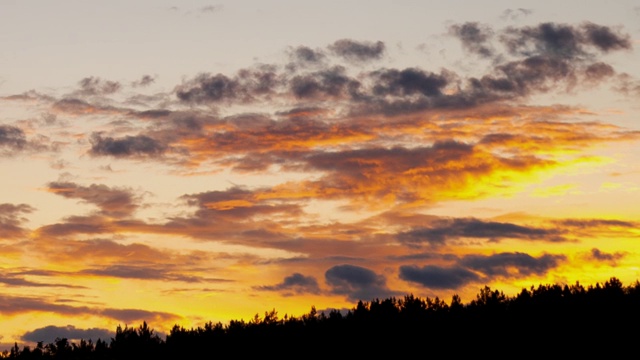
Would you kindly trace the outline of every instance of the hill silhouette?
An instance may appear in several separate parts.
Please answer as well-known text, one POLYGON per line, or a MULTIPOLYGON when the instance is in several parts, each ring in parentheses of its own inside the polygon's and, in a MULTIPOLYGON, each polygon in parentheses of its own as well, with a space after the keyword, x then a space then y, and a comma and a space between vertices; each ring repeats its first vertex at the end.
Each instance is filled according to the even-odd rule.
POLYGON ((465 356, 504 358, 539 356, 552 357, 562 356, 607 355, 637 353, 634 347, 638 340, 640 319, 640 281, 625 287, 616 277, 593 285, 541 285, 524 289, 512 297, 486 286, 467 304, 462 303, 459 296, 454 295, 449 303, 439 298, 420 298, 410 294, 400 298, 375 299, 368 302, 360 301, 346 313, 335 310, 325 313, 312 308, 309 313, 298 317, 286 315, 281 319, 275 309, 248 320, 233 320, 226 324, 209 322, 200 327, 186 329, 176 324, 163 340, 145 322, 138 327, 117 327, 114 338, 72 342, 60 337, 50 344, 39 343, 34 347, 16 345, 2 353, 2 358, 21 359, 203 359, 227 357, 247 357, 312 358, 332 356, 380 357, 384 354, 430 357, 446 355, 453 358, 465 356))

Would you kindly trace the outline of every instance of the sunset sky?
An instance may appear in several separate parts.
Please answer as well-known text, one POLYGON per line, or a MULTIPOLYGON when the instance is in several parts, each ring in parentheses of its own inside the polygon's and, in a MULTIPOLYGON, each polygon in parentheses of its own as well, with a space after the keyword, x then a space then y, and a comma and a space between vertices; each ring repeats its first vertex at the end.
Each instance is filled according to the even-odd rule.
POLYGON ((640 1, 446 1, 199 1, 85 1, 5 0, 0 2, 0 257, 0 349, 62 337, 108 339, 119 325, 137 326, 145 321, 163 335, 176 323, 188 328, 212 322, 246 319, 275 308, 280 316, 306 314, 312 309, 352 308, 357 301, 411 295, 449 300, 456 293, 467 303, 486 285, 512 295, 537 283, 594 284, 616 276, 626 285, 640 279, 640 1))

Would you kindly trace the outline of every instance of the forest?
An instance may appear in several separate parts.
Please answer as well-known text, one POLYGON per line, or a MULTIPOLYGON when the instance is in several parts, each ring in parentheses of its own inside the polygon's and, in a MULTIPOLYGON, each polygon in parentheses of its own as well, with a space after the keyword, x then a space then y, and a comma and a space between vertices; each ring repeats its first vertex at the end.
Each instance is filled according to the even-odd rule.
POLYGON ((360 301, 349 311, 318 312, 314 307, 302 316, 279 316, 275 309, 259 314, 249 320, 232 320, 227 324, 209 322, 198 328, 186 328, 175 325, 163 340, 146 322, 136 327, 118 327, 112 339, 70 341, 62 337, 47 345, 40 341, 35 347, 15 345, 1 353, 1 358, 16 359, 205 359, 225 357, 247 357, 312 358, 332 356, 379 357, 383 354, 412 355, 418 354, 423 358, 446 355, 450 357, 487 355, 496 358, 511 358, 523 355, 550 356, 557 355, 576 356, 604 354, 608 355, 636 353, 640 332, 640 281, 625 287, 618 278, 611 278, 602 284, 584 286, 577 282, 573 285, 546 284, 524 288, 514 296, 507 296, 501 291, 486 286, 479 291, 474 299, 466 304, 455 294, 448 303, 438 298, 421 298, 410 294, 403 297, 360 301))

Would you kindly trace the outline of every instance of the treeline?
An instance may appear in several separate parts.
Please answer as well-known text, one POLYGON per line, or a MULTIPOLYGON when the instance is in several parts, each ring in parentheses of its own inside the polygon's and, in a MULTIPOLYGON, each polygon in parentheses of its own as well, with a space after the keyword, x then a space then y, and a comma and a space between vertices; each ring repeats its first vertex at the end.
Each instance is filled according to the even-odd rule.
POLYGON ((359 301, 355 307, 346 312, 335 310, 325 313, 312 308, 310 312, 299 317, 286 315, 280 318, 274 309, 247 321, 234 319, 227 324, 208 322, 203 327, 187 328, 175 325, 164 340, 144 323, 138 327, 117 327, 114 339, 106 340, 71 342, 62 337, 49 344, 38 343, 36 347, 15 347, 2 353, 5 359, 200 359, 221 357, 274 356, 282 358, 299 358, 325 356, 376 356, 392 350, 396 354, 447 354, 452 357, 475 353, 481 349, 493 351, 495 356, 508 349, 541 355, 552 345, 556 346, 552 355, 593 355, 605 349, 607 354, 624 349, 625 344, 635 344, 640 340, 640 281, 626 287, 615 277, 602 284, 590 285, 541 285, 523 290, 515 296, 507 296, 502 292, 485 286, 468 304, 463 304, 459 296, 454 295, 449 303, 437 298, 420 298, 410 294, 400 298, 376 299, 369 302, 359 301))

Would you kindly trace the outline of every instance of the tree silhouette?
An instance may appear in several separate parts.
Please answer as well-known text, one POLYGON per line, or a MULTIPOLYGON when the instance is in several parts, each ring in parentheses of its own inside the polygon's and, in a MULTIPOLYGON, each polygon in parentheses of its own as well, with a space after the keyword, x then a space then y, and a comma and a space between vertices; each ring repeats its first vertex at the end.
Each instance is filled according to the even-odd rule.
POLYGON ((438 298, 419 298, 410 293, 401 298, 374 299, 370 302, 360 301, 344 315, 338 309, 319 313, 313 305, 309 312, 299 317, 286 315, 281 319, 275 309, 265 311, 263 318, 256 314, 250 321, 232 320, 227 324, 207 322, 201 327, 187 329, 176 324, 163 341, 145 321, 138 327, 118 326, 109 343, 98 338, 95 344, 89 339, 73 342, 61 337, 46 345, 41 342, 32 350, 28 345, 20 349, 17 343, 10 349, 3 352, 1 357, 13 359, 64 359, 91 360, 172 358, 177 359, 194 359, 216 357, 262 357, 276 355, 281 358, 318 357, 336 356, 338 350, 341 356, 377 357, 392 350, 394 354, 408 356, 420 351, 457 357, 485 355, 479 351, 485 348, 524 350, 531 356, 550 356, 547 348, 538 345, 570 338, 576 341, 570 346, 554 349, 553 356, 565 355, 573 357, 584 355, 594 356, 598 350, 593 344, 607 344, 601 350, 613 358, 623 347, 610 346, 616 344, 634 343, 640 333, 635 325, 640 322, 640 281, 626 287, 616 277, 586 288, 577 282, 573 285, 545 284, 523 289, 512 298, 485 285, 469 304, 463 304, 458 295, 453 295, 449 304, 438 298))

